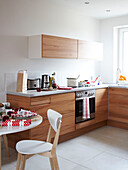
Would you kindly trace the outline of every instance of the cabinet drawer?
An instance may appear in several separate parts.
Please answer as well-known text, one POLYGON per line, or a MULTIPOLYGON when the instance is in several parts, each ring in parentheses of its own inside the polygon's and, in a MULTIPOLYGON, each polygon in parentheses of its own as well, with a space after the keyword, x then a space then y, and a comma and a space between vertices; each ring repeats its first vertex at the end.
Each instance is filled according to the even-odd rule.
POLYGON ((92 125, 96 123, 95 119, 91 119, 93 120, 85 121, 86 122, 76 124, 76 130, 82 128, 92 125))
POLYGON ((62 104, 60 105, 64 104, 68 104, 67 103, 72 101, 75 102, 75 93, 64 93, 66 94, 62 94, 52 95, 51 98, 51 103, 54 105, 60 104, 58 105, 62 104))
POLYGON ((51 97, 50 96, 46 96, 44 97, 37 97, 31 98, 31 106, 42 105, 50 104, 51 102, 51 97))

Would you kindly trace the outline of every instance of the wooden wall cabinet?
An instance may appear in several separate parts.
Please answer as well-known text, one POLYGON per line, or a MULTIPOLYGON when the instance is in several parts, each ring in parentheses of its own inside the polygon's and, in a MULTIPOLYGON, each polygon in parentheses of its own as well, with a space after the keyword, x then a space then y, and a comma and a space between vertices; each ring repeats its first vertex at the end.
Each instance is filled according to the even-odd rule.
POLYGON ((75 39, 66 38, 53 36, 46 35, 42 35, 42 57, 45 58, 58 58, 73 59, 77 59, 77 40, 75 39))
POLYGON ((98 60, 102 60, 103 56, 103 44, 98 42, 90 42, 82 40, 73 39, 69 38, 60 37, 48 35, 35 35, 37 36, 32 36, 28 37, 28 57, 31 58, 35 59, 42 58, 47 58, 74 59, 85 59, 98 60))
POLYGON ((109 88, 109 110, 108 125, 114 126, 116 127, 128 129, 128 89, 116 88, 109 88))
POLYGON ((106 89, 96 89, 95 94, 95 119, 96 123, 107 120, 108 118, 108 88, 104 88, 106 89))
POLYGON ((98 42, 90 42, 82 40, 78 40, 78 59, 85 59, 98 60, 102 60, 103 58, 103 44, 98 42))
POLYGON ((46 35, 38 35, 36 36, 30 36, 28 39, 28 57, 31 58, 58 58, 73 59, 77 59, 77 40, 75 39, 66 38, 54 36, 46 35))

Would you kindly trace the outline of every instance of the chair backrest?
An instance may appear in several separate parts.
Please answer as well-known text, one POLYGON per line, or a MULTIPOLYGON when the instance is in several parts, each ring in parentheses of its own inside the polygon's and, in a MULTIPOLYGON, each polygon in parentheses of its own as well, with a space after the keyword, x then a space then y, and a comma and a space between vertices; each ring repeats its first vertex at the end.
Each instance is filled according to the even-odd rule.
POLYGON ((62 115, 59 113, 51 109, 48 109, 47 114, 48 119, 50 124, 54 130, 56 132, 57 132, 58 126, 62 118, 62 115))

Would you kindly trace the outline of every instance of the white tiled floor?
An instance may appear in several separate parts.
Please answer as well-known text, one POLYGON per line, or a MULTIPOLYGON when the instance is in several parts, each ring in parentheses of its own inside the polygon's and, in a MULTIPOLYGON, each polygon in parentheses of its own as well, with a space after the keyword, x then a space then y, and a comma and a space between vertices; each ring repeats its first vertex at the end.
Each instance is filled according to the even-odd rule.
MULTIPOLYGON (((110 127, 105 126, 76 138, 65 142, 58 145, 57 150, 58 160, 60 168, 60 170, 128 170, 128 131, 126 130, 110 127)), ((49 170, 50 166, 48 158, 42 157, 37 155, 27 160, 26 165, 26 170, 49 170)), ((10 158, 7 158, 6 153, 4 147, 4 145, 2 145, 2 170, 15 170, 16 168, 16 160, 17 154, 14 150, 10 148, 11 156, 10 158)))

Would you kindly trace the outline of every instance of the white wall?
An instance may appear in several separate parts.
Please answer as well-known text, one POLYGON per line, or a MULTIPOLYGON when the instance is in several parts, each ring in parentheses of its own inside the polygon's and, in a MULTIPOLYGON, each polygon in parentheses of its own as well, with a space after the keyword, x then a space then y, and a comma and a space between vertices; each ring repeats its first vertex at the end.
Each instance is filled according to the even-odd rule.
POLYGON ((77 60, 55 59, 50 59, 32 60, 27 58, 27 36, 32 35, 41 34, 41 33, 61 36, 75 38, 83 39, 91 41, 99 41, 100 25, 99 21, 95 19, 87 17, 66 6, 63 6, 60 4, 53 3, 53 0, 11 0, 0 0, 0 81, 0 101, 5 100, 5 94, 8 78, 12 84, 7 86, 11 89, 15 86, 14 80, 16 80, 16 72, 21 69, 26 69, 30 72, 36 72, 41 74, 46 73, 50 74, 54 71, 57 72, 57 79, 59 84, 66 84, 66 76, 73 74, 81 73, 81 78, 85 79, 90 78, 91 75, 95 76, 100 73, 99 62, 96 62, 84 60, 77 60))
POLYGON ((100 28, 101 36, 101 42, 105 43, 104 44, 104 58, 102 63, 101 64, 101 69, 102 77, 104 81, 109 82, 109 83, 114 81, 113 74, 115 74, 115 67, 114 67, 116 63, 115 63, 116 61, 114 60, 113 49, 114 45, 113 47, 114 38, 113 40, 114 34, 114 27, 122 26, 127 25, 128 25, 128 16, 122 16, 124 17, 119 17, 108 19, 103 20, 102 19, 100 28))

